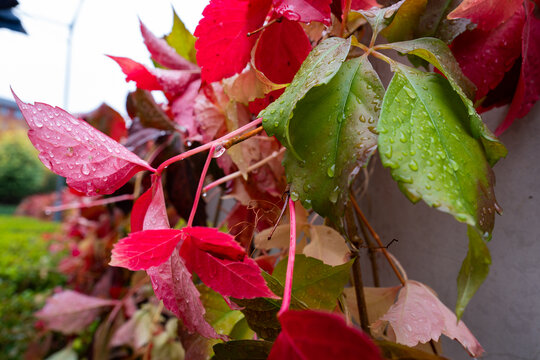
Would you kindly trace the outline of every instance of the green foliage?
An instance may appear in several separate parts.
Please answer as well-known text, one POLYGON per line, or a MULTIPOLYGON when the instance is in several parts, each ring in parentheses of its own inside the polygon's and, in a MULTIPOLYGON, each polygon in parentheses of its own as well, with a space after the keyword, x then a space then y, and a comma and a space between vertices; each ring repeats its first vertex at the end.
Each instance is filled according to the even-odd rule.
POLYGON ((458 294, 456 308, 456 314, 458 319, 462 316, 466 306, 486 278, 489 272, 489 268, 491 264, 491 258, 489 250, 482 237, 475 229, 469 226, 468 228, 469 248, 467 255, 463 262, 458 276, 457 283, 458 294))
POLYGON ((39 221, 34 219, 18 217, 0 216, 0 316, 2 323, 0 330, 0 352, 8 359, 17 359, 21 358, 33 330, 33 313, 43 305, 45 298, 54 287, 64 284, 64 278, 53 270, 60 255, 52 257, 48 252, 46 242, 41 238, 42 234, 58 230, 58 224, 39 221))
POLYGON ((411 201, 416 202, 422 198, 430 205, 452 214, 459 221, 465 222, 477 228, 488 237, 493 227, 495 208, 495 198, 493 190, 493 175, 480 142, 474 138, 462 120, 468 118, 468 113, 460 98, 446 80, 438 74, 422 72, 403 65, 394 64, 395 74, 386 92, 378 127, 379 133, 379 148, 383 165, 390 168, 393 177, 411 201))
POLYGON ((266 360, 272 347, 272 343, 267 341, 253 340, 238 340, 236 341, 230 341, 226 343, 222 343, 214 345, 215 356, 211 359, 216 360, 266 360))
POLYGON ((38 192, 50 190, 51 182, 54 183, 55 176, 43 166, 37 157, 35 149, 32 146, 25 133, 21 131, 9 131, 0 135, 0 198, 3 203, 16 203, 27 196, 38 192))
POLYGON ((337 219, 342 213, 348 198, 348 190, 351 179, 350 174, 358 171, 358 167, 364 165, 376 148, 377 141, 375 129, 385 88, 365 55, 343 63, 339 70, 329 83, 311 89, 296 106, 289 128, 291 142, 301 160, 288 152, 285 156, 284 165, 291 187, 291 196, 300 198, 307 209, 311 207, 320 214, 337 219))
POLYGON ((173 27, 171 33, 165 37, 168 44, 176 50, 178 54, 179 54, 191 62, 196 63, 195 38, 187 29, 177 14, 173 10, 173 27))

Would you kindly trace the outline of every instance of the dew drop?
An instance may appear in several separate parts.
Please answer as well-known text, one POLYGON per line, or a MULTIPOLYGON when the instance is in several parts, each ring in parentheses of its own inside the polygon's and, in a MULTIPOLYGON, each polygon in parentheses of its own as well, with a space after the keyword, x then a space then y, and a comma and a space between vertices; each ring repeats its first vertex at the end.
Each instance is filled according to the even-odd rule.
POLYGON ((36 127, 41 128, 43 127, 43 124, 40 118, 39 120, 39 117, 36 117, 32 120, 34 120, 34 123, 36 127))
POLYGON ((328 167, 327 171, 327 175, 331 178, 333 178, 335 175, 335 164, 334 164, 329 167, 328 167))
POLYGON ((299 195, 298 192, 294 191, 292 191, 291 190, 290 195, 291 200, 296 201, 299 199, 299 195))
POLYGON ((411 170, 413 171, 417 171, 418 169, 418 165, 416 161, 415 160, 411 160, 408 165, 411 170))
POLYGON ((215 147, 214 152, 212 156, 214 157, 212 158, 218 158, 222 156, 225 153, 226 149, 223 145, 220 144, 215 147))
POLYGON ((86 163, 82 165, 81 169, 81 173, 84 175, 89 175, 90 173, 90 169, 86 163))

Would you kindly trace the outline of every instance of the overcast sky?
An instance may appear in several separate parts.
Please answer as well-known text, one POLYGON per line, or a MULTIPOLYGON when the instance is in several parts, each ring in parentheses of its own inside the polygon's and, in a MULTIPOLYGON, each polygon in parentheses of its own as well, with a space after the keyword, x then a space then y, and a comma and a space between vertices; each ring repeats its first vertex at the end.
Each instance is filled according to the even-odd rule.
MULTIPOLYGON (((71 112, 84 112, 92 110, 104 102, 125 114, 125 99, 128 91, 135 88, 134 83, 126 84, 124 75, 114 61, 108 58, 104 54, 128 57, 147 65, 152 65, 140 34, 138 21, 139 17, 155 35, 162 36, 172 29, 172 6, 188 28, 193 32, 208 1, 207 0, 85 0, 82 4, 78 20, 74 29, 72 67, 69 99, 67 110, 71 112)), ((19 97, 26 102, 43 102, 62 107, 66 58, 67 25, 72 19, 80 0, 19 0, 20 4, 15 11, 21 20, 28 34, 17 33, 0 28, 0 98, 12 99, 9 87, 11 85, 19 97)))

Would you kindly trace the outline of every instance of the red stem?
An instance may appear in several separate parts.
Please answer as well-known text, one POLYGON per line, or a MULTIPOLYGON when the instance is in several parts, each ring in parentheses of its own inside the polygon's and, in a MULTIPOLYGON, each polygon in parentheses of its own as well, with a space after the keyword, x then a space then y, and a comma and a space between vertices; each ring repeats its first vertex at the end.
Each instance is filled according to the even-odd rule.
POLYGON ((207 159, 203 168, 198 186, 194 201, 192 208, 187 225, 187 227, 191 227, 192 225, 199 201, 207 172, 215 150, 216 144, 212 144, 209 151, 207 159))
POLYGON ((49 206, 44 209, 45 213, 57 212, 66 210, 70 209, 83 208, 97 206, 117 202, 129 200, 133 200, 134 196, 131 194, 125 194, 117 196, 106 198, 105 199, 93 200, 88 201, 88 198, 83 198, 82 201, 58 205, 59 206, 49 206))
POLYGON ((227 134, 222 137, 200 146, 173 157, 167 160, 161 164, 158 168, 156 172, 160 176, 163 170, 173 163, 177 162, 196 154, 206 150, 242 133, 243 132, 253 127, 259 126, 262 122, 262 117, 255 120, 227 134))
POLYGON ((282 304, 278 314, 278 316, 287 311, 289 308, 291 300, 292 286, 294 266, 295 255, 296 245, 296 224, 295 207, 294 202, 289 196, 290 229, 290 239, 289 254, 286 275, 284 292, 282 304))

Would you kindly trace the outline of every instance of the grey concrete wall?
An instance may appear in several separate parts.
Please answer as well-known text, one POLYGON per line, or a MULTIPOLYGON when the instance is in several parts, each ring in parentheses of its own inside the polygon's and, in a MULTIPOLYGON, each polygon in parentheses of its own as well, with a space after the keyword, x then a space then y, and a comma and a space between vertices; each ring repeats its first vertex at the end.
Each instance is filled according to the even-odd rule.
MULTIPOLYGON (((521 359, 540 359, 540 173, 540 104, 537 104, 526 118, 517 120, 501 138, 509 150, 507 158, 500 161, 494 168, 497 180, 495 189, 497 198, 505 213, 497 217, 493 237, 489 245, 493 261, 489 276, 467 308, 463 319, 486 350, 485 359, 492 360, 521 359)), ((430 208, 421 202, 414 205, 407 200, 392 179, 388 170, 383 168, 377 158, 374 172, 370 178, 369 190, 363 202, 366 214, 385 242, 395 238, 400 240, 389 248, 406 269, 409 278, 420 281, 432 287, 448 307, 454 308, 457 294, 456 279, 462 261, 466 255, 468 243, 465 225, 457 222, 451 216, 430 208)), ((444 355, 452 359, 465 359, 469 357, 457 343, 444 340, 443 345, 444 355)), ((506 108, 482 115, 489 127, 494 128, 504 118, 506 108)), ((379 259, 384 286, 398 284, 384 261, 379 259)), ((363 257, 365 272, 369 273, 368 259, 363 257)), ((366 283, 370 284, 370 276, 365 274, 366 283)))

